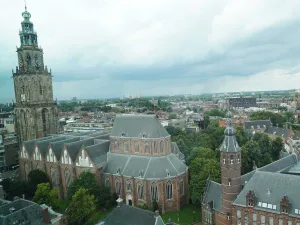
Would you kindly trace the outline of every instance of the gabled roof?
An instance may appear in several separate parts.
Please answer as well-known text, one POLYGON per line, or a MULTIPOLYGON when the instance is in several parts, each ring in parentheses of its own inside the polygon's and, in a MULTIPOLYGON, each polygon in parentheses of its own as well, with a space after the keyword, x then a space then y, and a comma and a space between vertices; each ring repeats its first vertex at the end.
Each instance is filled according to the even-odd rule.
POLYGON ((116 207, 104 220, 102 224, 105 225, 164 225, 164 224, 160 216, 156 217, 155 216, 154 212, 153 212, 136 207, 134 207, 124 204, 123 203, 120 207, 116 207))
POLYGON ((55 155, 58 161, 59 160, 60 160, 61 155, 63 146, 65 144, 77 141, 81 140, 80 139, 80 137, 73 137, 65 140, 59 141, 58 141, 51 143, 53 142, 50 142, 52 150, 53 150, 55 155))
POLYGON ((110 141, 109 140, 95 139, 95 143, 96 141, 99 143, 94 145, 86 147, 85 149, 88 154, 93 162, 94 164, 99 165, 105 162, 106 162, 107 158, 107 153, 109 150, 110 141))
POLYGON ((205 193, 204 192, 204 197, 202 202, 203 204, 207 204, 212 201, 213 203, 213 209, 219 211, 221 210, 222 204, 222 185, 213 181, 209 180, 208 180, 205 193))
POLYGON ((73 162, 75 161, 77 156, 79 152, 82 148, 82 146, 88 147, 89 146, 94 145, 95 141, 94 143, 95 138, 87 138, 89 139, 85 139, 78 141, 65 144, 68 151, 73 162))
POLYGON ((23 143, 25 146, 27 150, 29 155, 31 155, 34 150, 35 145, 36 141, 41 141, 45 140, 52 139, 52 136, 48 136, 50 137, 46 137, 37 139, 30 140, 28 141, 24 141, 23 143))
POLYGON ((44 157, 47 152, 48 152, 49 148, 49 143, 52 142, 64 140, 67 138, 64 136, 53 136, 51 139, 41 140, 38 139, 36 142, 39 149, 43 157, 44 157))
POLYGON ((279 136, 283 138, 284 139, 288 137, 290 133, 290 129, 287 129, 279 127, 277 127, 271 126, 267 128, 265 132, 271 135, 279 136))
POLYGON ((111 131, 111 137, 122 137, 122 133, 124 137, 141 138, 142 138, 145 133, 145 138, 158 138, 169 137, 170 135, 162 125, 156 116, 157 115, 117 115, 113 125, 113 127, 111 131))
POLYGON ((116 174, 120 168, 120 174, 129 177, 141 177, 145 179, 165 179, 171 177, 178 176, 187 171, 187 167, 182 160, 178 159, 176 155, 172 154, 172 153, 166 156, 155 157, 135 155, 129 155, 112 153, 108 153, 107 166, 104 172, 111 174, 116 174), (139 173, 142 171, 142 174, 139 173))
POLYGON ((245 121, 245 128, 247 129, 251 129, 253 125, 254 129, 257 129, 258 126, 260 126, 260 128, 263 128, 265 124, 266 128, 267 128, 271 126, 272 126, 272 124, 270 120, 256 120, 252 121, 245 121))
POLYGON ((246 206, 246 196, 249 191, 254 191, 257 197, 257 203, 255 208, 260 209, 266 209, 269 211, 280 212, 280 202, 283 197, 287 196, 291 203, 291 209, 290 214, 296 216, 300 216, 295 214, 295 209, 300 209, 300 197, 299 193, 300 181, 300 177, 298 176, 279 173, 275 173, 262 171, 256 171, 252 177, 245 186, 234 201, 233 204, 236 205, 246 206), (264 203, 271 204, 272 206, 270 209, 264 203), (273 205, 277 205, 274 208, 273 205))

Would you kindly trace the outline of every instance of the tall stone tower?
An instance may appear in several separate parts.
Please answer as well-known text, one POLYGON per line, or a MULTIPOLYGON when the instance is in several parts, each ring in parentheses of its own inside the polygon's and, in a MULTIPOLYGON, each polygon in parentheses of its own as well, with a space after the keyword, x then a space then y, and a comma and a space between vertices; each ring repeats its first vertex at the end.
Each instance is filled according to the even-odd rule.
POLYGON ((225 224, 231 224, 232 202, 235 198, 240 192, 241 188, 241 150, 236 140, 236 132, 232 125, 232 116, 231 112, 227 112, 227 126, 224 132, 225 136, 224 140, 220 149, 221 172, 222 178, 222 211, 225 214, 227 223, 225 224))
POLYGON ((13 73, 14 86, 16 103, 15 108, 16 128, 20 143, 27 140, 43 137, 48 134, 57 132, 57 105, 53 100, 52 77, 51 73, 44 64, 43 55, 43 50, 38 44, 37 33, 35 32, 33 23, 30 21, 31 15, 25 6, 25 10, 22 14, 23 20, 21 23, 21 29, 19 33, 20 37, 20 47, 17 47, 18 61, 18 65, 13 73))

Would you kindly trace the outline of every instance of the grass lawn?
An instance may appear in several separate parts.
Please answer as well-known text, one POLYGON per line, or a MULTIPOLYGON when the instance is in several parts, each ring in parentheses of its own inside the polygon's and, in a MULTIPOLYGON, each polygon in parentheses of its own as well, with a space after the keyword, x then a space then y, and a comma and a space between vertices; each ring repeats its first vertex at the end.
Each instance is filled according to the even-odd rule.
POLYGON ((114 208, 113 206, 112 208, 105 210, 101 210, 94 213, 90 218, 85 225, 94 225, 98 222, 106 217, 114 208))
POLYGON ((178 223, 181 225, 188 225, 194 222, 194 215, 193 211, 195 211, 195 222, 200 221, 201 219, 201 208, 191 204, 183 207, 180 211, 176 212, 168 212, 164 214, 166 215, 162 215, 162 217, 165 223, 167 222, 169 218, 170 218, 172 222, 177 223, 178 223), (179 221, 178 219, 179 216, 179 221))
POLYGON ((65 210, 67 207, 70 201, 65 199, 59 199, 58 202, 58 209, 54 210, 60 213, 64 214, 65 210))

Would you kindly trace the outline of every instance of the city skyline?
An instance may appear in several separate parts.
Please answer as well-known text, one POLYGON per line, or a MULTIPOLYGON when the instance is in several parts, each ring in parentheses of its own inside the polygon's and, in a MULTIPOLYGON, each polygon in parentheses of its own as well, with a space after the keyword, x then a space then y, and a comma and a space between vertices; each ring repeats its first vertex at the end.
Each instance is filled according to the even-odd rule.
MULTIPOLYGON (((75 96, 79 98, 99 98, 118 97, 129 92, 133 95, 138 92, 143 96, 211 93, 228 92, 298 89, 297 85, 300 81, 297 38, 300 34, 300 3, 296 1, 283 2, 279 1, 241 1, 176 1, 176 3, 169 1, 122 1, 92 1, 88 3, 77 1, 69 1, 59 2, 55 0, 48 2, 28 0, 28 10, 32 15, 31 19, 39 36, 39 45, 43 48, 46 65, 53 71, 54 98, 69 99, 75 96)), ((0 94, 1 98, 14 98, 13 84, 10 71, 17 65, 17 55, 14 48, 20 44, 18 32, 22 19, 21 14, 24 10, 24 2, 4 0, 0 23, 3 33, 0 37, 0 94)))

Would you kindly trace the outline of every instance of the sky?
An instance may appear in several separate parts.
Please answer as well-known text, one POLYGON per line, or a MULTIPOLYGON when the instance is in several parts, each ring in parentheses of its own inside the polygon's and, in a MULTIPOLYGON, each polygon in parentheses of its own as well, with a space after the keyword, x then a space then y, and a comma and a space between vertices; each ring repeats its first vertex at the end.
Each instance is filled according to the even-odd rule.
MULTIPOLYGON (((163 0, 50 0, 27 0, 27 5, 38 36, 39 43, 44 51, 44 62, 52 71, 53 76, 54 98, 65 100, 74 97, 81 99, 119 97, 140 94, 140 96, 213 93, 229 92, 298 89, 300 85, 300 0, 163 0)), ((20 45, 18 34, 24 8, 24 0, 0 0, 0 100, 14 98, 12 71, 18 65, 16 47, 20 45)))

